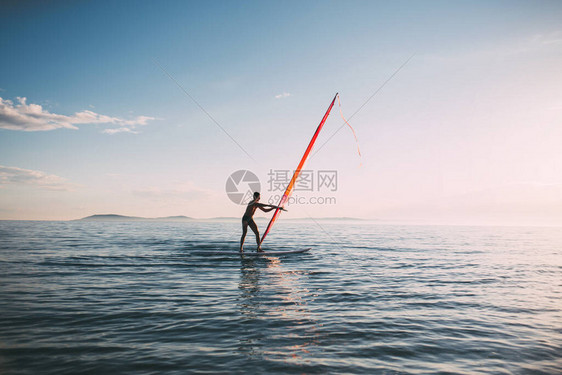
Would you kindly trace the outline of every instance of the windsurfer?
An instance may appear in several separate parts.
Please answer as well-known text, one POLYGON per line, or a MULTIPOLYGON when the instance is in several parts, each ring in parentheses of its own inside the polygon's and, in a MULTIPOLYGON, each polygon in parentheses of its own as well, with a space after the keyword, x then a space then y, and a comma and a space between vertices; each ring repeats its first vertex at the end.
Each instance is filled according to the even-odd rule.
POLYGON ((252 230, 256 236, 257 248, 257 252, 262 252, 260 244, 260 237, 258 228, 253 218, 254 213, 258 208, 263 211, 266 212, 279 208, 279 209, 284 210, 283 208, 277 206, 264 204, 259 203, 260 197, 260 192, 254 192, 254 199, 248 203, 246 210, 242 218, 242 227, 243 231, 242 236, 240 242, 240 252, 243 252, 243 246, 245 239, 247 231, 248 225, 252 230))

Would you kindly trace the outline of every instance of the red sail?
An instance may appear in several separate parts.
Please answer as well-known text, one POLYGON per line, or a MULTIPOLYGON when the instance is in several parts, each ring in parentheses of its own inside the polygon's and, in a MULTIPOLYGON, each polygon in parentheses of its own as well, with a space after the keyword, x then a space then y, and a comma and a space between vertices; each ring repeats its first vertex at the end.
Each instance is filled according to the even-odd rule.
MULTIPOLYGON (((283 207, 288 200, 292 192, 295 183, 301 172, 305 162, 309 155, 319 134, 319 133, 328 117, 331 110, 338 95, 336 92, 336 94, 320 123, 317 128, 298 166, 293 175, 291 180, 286 189, 277 207, 283 207)), ((272 227, 278 216, 281 210, 277 208, 274 213, 268 225, 266 230, 263 235, 260 243, 262 243, 272 227)))

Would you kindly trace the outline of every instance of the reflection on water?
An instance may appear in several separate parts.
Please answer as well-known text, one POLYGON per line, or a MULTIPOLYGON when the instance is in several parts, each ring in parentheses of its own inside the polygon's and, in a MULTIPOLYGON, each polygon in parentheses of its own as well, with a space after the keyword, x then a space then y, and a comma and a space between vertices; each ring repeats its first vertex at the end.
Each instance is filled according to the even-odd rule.
POLYGON ((284 266, 282 258, 273 256, 268 256, 260 258, 243 258, 241 262, 240 271, 238 308, 244 323, 248 325, 244 335, 239 338, 239 351, 249 356, 262 356, 267 359, 288 362, 292 361, 301 362, 304 355, 309 354, 318 342, 317 323, 308 308, 308 303, 313 302, 313 295, 307 287, 308 281, 308 271, 301 271, 287 270, 284 266), (264 346, 262 340, 276 341, 275 350, 271 350, 271 345, 264 346), (265 337, 262 329, 266 327, 270 330, 274 328, 273 333, 265 337))
POLYGON ((252 357, 261 354, 260 345, 263 338, 262 330, 252 331, 252 322, 257 320, 260 312, 259 309, 260 271, 256 264, 257 258, 249 257, 251 258, 242 258, 240 269, 240 279, 238 287, 240 294, 238 301, 238 307, 241 318, 239 322, 245 327, 241 330, 242 334, 238 337, 239 343, 239 351, 243 354, 252 357))
POLYGON ((239 305, 241 315, 248 319, 255 319, 258 313, 259 303, 257 298, 259 293, 260 270, 256 265, 256 258, 243 258, 241 261, 239 286, 238 288, 240 292, 239 305))

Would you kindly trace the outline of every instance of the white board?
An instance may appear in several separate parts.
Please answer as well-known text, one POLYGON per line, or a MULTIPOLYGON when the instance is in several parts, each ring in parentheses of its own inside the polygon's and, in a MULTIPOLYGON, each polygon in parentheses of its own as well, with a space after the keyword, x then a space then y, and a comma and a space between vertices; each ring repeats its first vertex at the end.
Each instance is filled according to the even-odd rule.
POLYGON ((200 255, 222 255, 245 256, 266 256, 273 255, 277 256, 282 255, 303 253, 308 252, 312 248, 306 248, 304 249, 293 250, 279 251, 273 250, 260 252, 252 251, 247 250, 243 252, 233 251, 198 251, 197 254, 200 255))

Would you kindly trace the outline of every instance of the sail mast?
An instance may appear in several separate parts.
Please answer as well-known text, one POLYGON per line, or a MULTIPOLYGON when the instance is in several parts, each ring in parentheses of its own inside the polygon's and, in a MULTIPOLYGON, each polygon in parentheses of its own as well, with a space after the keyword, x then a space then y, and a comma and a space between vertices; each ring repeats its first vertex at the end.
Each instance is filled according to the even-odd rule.
POLYGON ((285 204, 288 200, 291 194, 294 187, 295 183, 301 172, 305 162, 309 155, 319 134, 319 133, 328 117, 338 95, 337 92, 331 103, 317 128, 304 154, 301 159, 299 164, 292 177, 278 205, 279 208, 276 209, 261 239, 260 245, 262 243, 272 227, 278 216, 280 212, 280 208, 283 208, 285 204))

